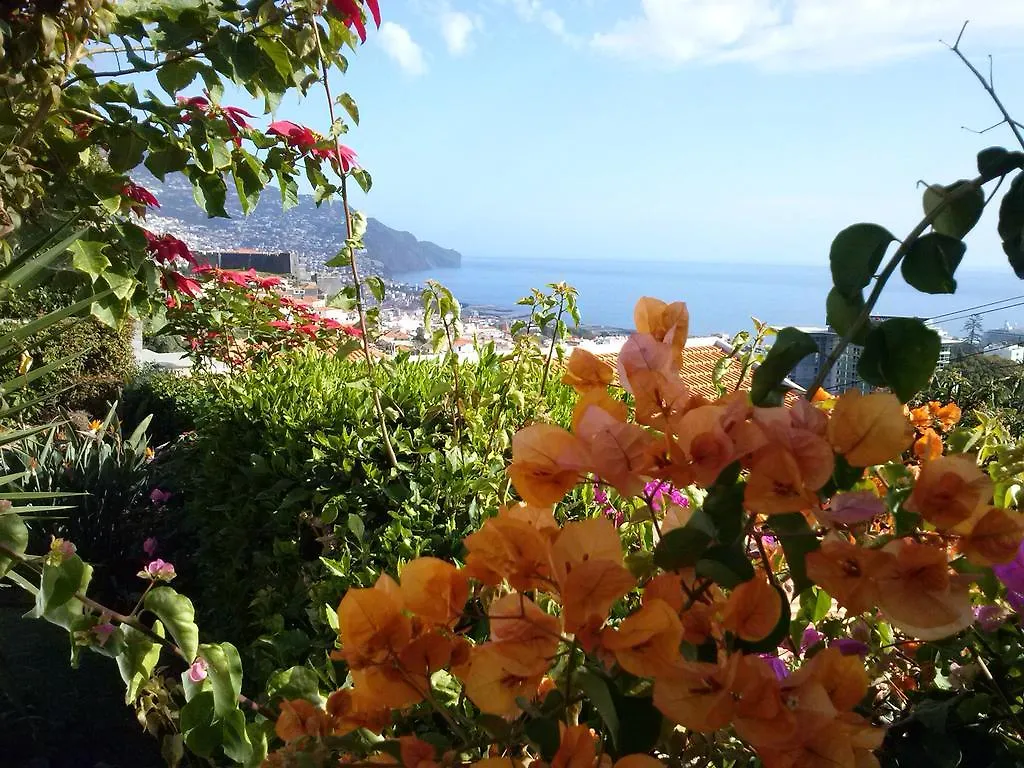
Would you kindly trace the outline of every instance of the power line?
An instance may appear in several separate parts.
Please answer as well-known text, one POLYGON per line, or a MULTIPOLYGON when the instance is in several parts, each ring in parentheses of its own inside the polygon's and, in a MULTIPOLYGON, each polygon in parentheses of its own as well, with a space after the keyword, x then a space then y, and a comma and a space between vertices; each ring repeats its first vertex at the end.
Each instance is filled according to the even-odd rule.
MULTIPOLYGON (((974 310, 990 307, 995 305, 1010 301, 1015 301, 1024 299, 1024 295, 1020 295, 986 303, 962 309, 928 318, 925 320, 933 321, 948 317, 965 313, 969 313, 974 310)), ((990 311, 999 311, 1004 308, 998 308, 990 311)))
MULTIPOLYGON (((949 313, 948 315, 938 316, 943 323, 971 317, 977 315, 984 315, 989 313, 1007 310, 1024 305, 1024 301, 1011 304, 992 308, 980 311, 973 311, 974 308, 965 309, 957 313, 949 313)), ((935 322, 937 318, 928 318, 928 322, 935 322)))

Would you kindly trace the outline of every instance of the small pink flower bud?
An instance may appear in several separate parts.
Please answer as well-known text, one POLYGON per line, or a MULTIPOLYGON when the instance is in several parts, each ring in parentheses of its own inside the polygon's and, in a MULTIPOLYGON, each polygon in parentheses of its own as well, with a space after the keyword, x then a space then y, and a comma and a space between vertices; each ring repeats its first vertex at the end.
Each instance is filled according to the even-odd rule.
POLYGON ((176 573, 173 565, 158 558, 149 563, 146 567, 137 574, 141 578, 156 581, 169 581, 176 577, 176 573))
POLYGON ((146 555, 150 557, 154 557, 156 553, 158 545, 158 540, 154 537, 148 537, 143 544, 143 549, 146 555))
POLYGON ((198 656, 195 661, 190 666, 188 672, 188 676, 191 682, 195 683, 199 683, 206 679, 208 672, 208 666, 205 660, 198 656))

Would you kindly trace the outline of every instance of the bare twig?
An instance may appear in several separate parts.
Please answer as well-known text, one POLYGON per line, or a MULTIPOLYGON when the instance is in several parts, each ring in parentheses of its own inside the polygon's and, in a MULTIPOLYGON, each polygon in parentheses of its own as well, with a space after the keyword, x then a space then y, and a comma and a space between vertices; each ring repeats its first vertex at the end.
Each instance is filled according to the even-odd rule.
POLYGON ((1008 111, 994 90, 992 60, 989 56, 990 72, 988 79, 968 60, 959 47, 968 23, 966 20, 953 46, 948 46, 960 59, 964 64, 975 76, 982 85, 1002 114, 1005 122, 1009 124, 1019 144, 1024 148, 1024 135, 1016 121, 1012 119, 1008 111))

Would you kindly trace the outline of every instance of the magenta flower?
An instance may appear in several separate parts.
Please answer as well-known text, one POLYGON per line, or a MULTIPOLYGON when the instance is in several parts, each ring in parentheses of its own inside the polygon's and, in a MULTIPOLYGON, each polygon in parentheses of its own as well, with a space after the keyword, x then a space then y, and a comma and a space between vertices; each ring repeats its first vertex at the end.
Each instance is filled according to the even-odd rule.
POLYGON ((154 488, 151 492, 149 496, 151 502, 157 505, 164 505, 171 499, 173 494, 158 488, 154 488))
POLYGON ((1014 560, 1005 564, 992 565, 992 569, 995 574, 1006 586, 1009 591, 1024 594, 1024 541, 1022 541, 1014 560))
POLYGON ((766 661, 768 665, 772 670, 778 680, 782 680, 789 676, 789 669, 779 656, 767 653, 763 653, 760 657, 766 661))
POLYGON ((825 636, 816 629, 813 625, 809 625, 805 630, 802 636, 800 648, 801 655, 806 651, 824 640, 825 636))
POLYGON ((1024 593, 1012 591, 1007 593, 1006 599, 1012 610, 1019 614, 1024 613, 1024 593))
POLYGON ((593 485, 594 500, 599 504, 608 504, 609 500, 609 497, 606 490, 599 482, 595 482, 593 485))
POLYGON ((150 191, 139 185, 127 181, 122 187, 120 191, 121 195, 130 199, 136 205, 132 205, 133 210, 139 210, 140 206, 142 211, 147 207, 152 207, 159 208, 160 204, 157 199, 150 191))
POLYGON ((625 521, 625 513, 611 506, 607 506, 602 511, 605 516, 610 519, 617 528, 622 526, 625 521))
POLYGON ((201 657, 197 657, 193 663, 191 664, 187 673, 190 681, 194 683, 199 683, 206 679, 208 672, 208 666, 206 661, 201 657))
POLYGON ((861 641, 850 638, 843 638, 833 641, 829 646, 835 647, 844 655, 858 655, 862 657, 867 657, 869 650, 869 646, 861 641))
POLYGON ((686 507, 689 505, 689 501, 685 494, 666 481, 658 480, 652 480, 645 485, 643 490, 645 495, 650 498, 650 502, 654 511, 661 511, 665 503, 666 496, 669 502, 677 506, 686 507))
POLYGON ((148 537, 143 544, 143 550, 147 556, 154 557, 158 547, 158 541, 156 537, 148 537))
POLYGON ((176 577, 176 572, 172 564, 158 558, 152 561, 141 570, 137 575, 141 578, 153 581, 169 581, 176 577))
POLYGON ((1004 623, 1007 617, 1006 613, 1001 607, 994 605, 983 605, 973 607, 973 613, 975 621, 979 628, 986 632, 994 632, 1004 623))

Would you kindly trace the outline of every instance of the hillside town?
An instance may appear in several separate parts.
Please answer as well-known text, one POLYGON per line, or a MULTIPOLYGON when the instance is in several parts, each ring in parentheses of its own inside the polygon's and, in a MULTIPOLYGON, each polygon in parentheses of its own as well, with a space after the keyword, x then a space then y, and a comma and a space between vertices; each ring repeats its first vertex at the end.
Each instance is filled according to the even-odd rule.
MULTIPOLYGON (((231 250, 196 251, 200 260, 223 269, 248 270, 281 278, 274 290, 292 300, 314 307, 322 316, 349 326, 359 323, 355 311, 331 307, 331 299, 352 282, 338 269, 310 271, 309 264, 292 253, 239 248, 231 250)), ((381 275, 385 291, 379 314, 379 331, 373 338, 374 349, 381 355, 405 354, 414 359, 431 359, 437 354, 431 349, 424 326, 422 292, 424 287, 381 275)), ((465 306, 461 308, 460 333, 451 346, 463 361, 475 361, 481 348, 491 345, 499 353, 513 350, 512 323, 524 313, 516 308, 465 306)), ((965 356, 989 355, 1024 365, 1024 329, 1007 324, 1004 328, 973 329, 978 338, 961 338, 936 325, 942 343, 938 366, 950 365, 965 356)), ((559 344, 564 355, 579 347, 613 362, 632 329, 589 328, 581 325, 559 344)), ((803 389, 809 388, 826 360, 842 339, 831 326, 801 327, 818 345, 818 352, 803 359, 790 376, 790 385, 803 389)), ((688 355, 707 364, 695 370, 698 380, 710 387, 713 369, 720 360, 741 355, 728 336, 721 334, 688 339, 688 355)), ((856 374, 862 348, 851 344, 844 349, 822 383, 825 389, 835 393, 856 389, 866 392, 872 388, 856 374)), ((183 371, 191 366, 186 355, 148 350, 142 338, 136 342, 141 363, 183 371)), ((871 318, 880 322, 884 317, 871 318)))

